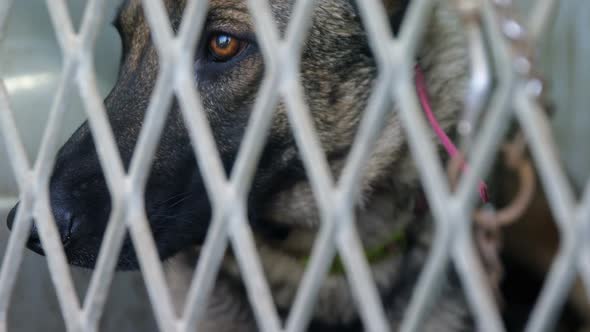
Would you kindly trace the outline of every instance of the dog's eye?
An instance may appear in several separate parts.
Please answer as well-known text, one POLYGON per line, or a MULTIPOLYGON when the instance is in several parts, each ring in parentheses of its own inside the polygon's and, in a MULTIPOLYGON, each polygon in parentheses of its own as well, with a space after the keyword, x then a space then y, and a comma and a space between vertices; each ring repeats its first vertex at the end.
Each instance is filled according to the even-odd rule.
POLYGON ((209 39, 208 43, 209 47, 209 51, 214 61, 223 62, 227 61, 236 56, 246 47, 246 43, 238 38, 224 33, 217 33, 212 35, 209 39))

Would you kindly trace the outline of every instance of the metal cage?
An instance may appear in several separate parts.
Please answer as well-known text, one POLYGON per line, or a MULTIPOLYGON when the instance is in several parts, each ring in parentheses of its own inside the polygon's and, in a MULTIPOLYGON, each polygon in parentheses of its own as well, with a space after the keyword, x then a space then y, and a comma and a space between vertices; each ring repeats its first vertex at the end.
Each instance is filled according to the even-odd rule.
MULTIPOLYGON (((97 86, 92 51, 106 8, 104 0, 89 0, 79 31, 75 31, 64 0, 50 0, 47 4, 64 58, 61 79, 37 160, 29 163, 17 130, 7 91, 0 77, 0 135, 5 139, 10 158, 1 166, 11 166, 18 184, 21 202, 0 273, 0 331, 5 331, 8 306, 32 220, 36 219, 61 308, 68 331, 96 331, 125 232, 129 231, 138 254, 139 261, 159 327, 163 331, 193 331, 200 319, 226 247, 233 247, 258 325, 261 331, 303 331, 309 319, 319 284, 328 271, 329 263, 337 253, 341 258, 364 326, 371 331, 390 331, 355 227, 352 200, 371 146, 377 140, 379 124, 390 109, 385 107, 390 99, 400 104, 400 115, 437 227, 432 250, 404 319, 401 331, 420 331, 420 324, 433 301, 447 262, 452 262, 457 270, 468 301, 480 330, 503 331, 504 327, 474 246, 471 216, 475 203, 472 193, 493 159, 510 120, 515 118, 523 130, 547 194, 561 234, 561 247, 525 331, 544 331, 551 325, 564 302, 575 277, 579 274, 590 288, 590 245, 585 234, 590 234, 590 189, 578 201, 559 161, 548 118, 537 99, 540 82, 525 67, 533 65, 517 45, 523 42, 532 47, 538 43, 557 0, 538 0, 527 21, 520 23, 509 16, 511 0, 454 1, 457 10, 466 10, 461 4, 476 5, 470 9, 482 18, 474 28, 487 30, 490 61, 476 62, 476 73, 487 73, 492 65, 498 79, 481 129, 474 139, 470 169, 463 176, 455 193, 451 191, 419 104, 413 85, 414 56, 435 1, 412 0, 398 38, 393 36, 379 0, 357 0, 379 69, 379 75, 346 166, 338 182, 333 180, 310 118, 299 81, 299 57, 314 5, 314 0, 298 0, 284 39, 280 38, 265 0, 248 0, 265 62, 266 71, 238 157, 230 177, 225 176, 199 97, 192 84, 190 50, 198 38, 207 10, 207 0, 189 0, 178 35, 173 34, 161 0, 142 0, 160 58, 160 72, 129 171, 124 171, 97 86), (321 213, 322 225, 292 310, 284 325, 280 321, 263 273, 245 210, 247 193, 270 123, 271 115, 279 98, 283 98, 297 143, 321 213), (202 250, 183 315, 176 317, 143 206, 143 190, 167 111, 166 106, 173 95, 178 98, 214 209, 212 223, 202 250), (101 142, 98 153, 111 194, 113 207, 97 265, 83 304, 78 300, 49 204, 48 183, 58 146, 57 139, 65 110, 64 101, 75 88, 81 95, 94 137, 101 142)), ((12 0, 2 0, 0 4, 0 37, 11 8, 12 0)), ((469 90, 477 97, 480 82, 474 81, 469 90)))

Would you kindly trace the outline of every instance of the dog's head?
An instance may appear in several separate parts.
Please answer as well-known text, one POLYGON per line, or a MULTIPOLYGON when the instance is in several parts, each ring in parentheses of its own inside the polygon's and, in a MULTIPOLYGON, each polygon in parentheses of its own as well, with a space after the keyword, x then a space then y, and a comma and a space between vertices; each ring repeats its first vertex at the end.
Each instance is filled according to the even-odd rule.
MULTIPOLYGON (((301 78, 307 101, 328 160, 337 169, 350 148, 364 108, 367 103, 377 70, 356 5, 351 0, 322 0, 317 2, 312 27, 303 50, 301 65, 301 78)), ((212 0, 203 32, 195 53, 193 75, 227 174, 231 171, 265 70, 264 62, 246 1, 212 0)), ((202 243, 210 222, 211 208, 178 103, 172 102, 168 116, 145 190, 146 211, 160 256, 164 259, 186 248, 202 243)), ((111 200, 96 152, 97 143, 86 122, 72 136, 59 152, 50 184, 51 207, 70 263, 93 268, 111 209, 111 200)), ((104 102, 120 154, 126 167, 128 167, 158 75, 158 57, 140 1, 132 0, 123 5, 115 22, 123 43, 123 56, 118 81, 104 102)), ((254 226, 274 231, 267 217, 277 215, 268 212, 270 204, 290 195, 277 195, 305 181, 305 172, 289 127, 284 107, 280 102, 274 116, 271 130, 256 173, 248 201, 249 217, 254 226)), ((271 7, 277 26, 284 32, 288 23, 294 0, 271 0, 271 7)), ((399 25, 407 0, 386 0, 394 31, 399 25)), ((174 29, 179 28, 185 1, 170 0, 165 2, 174 29)), ((119 268, 134 268, 138 264, 129 239, 126 239, 119 261, 119 268)), ((28 243, 30 249, 43 253, 34 227, 28 243)), ((14 218, 14 208, 9 217, 9 226, 14 218)), ((395 161, 381 162, 388 167, 395 161)))

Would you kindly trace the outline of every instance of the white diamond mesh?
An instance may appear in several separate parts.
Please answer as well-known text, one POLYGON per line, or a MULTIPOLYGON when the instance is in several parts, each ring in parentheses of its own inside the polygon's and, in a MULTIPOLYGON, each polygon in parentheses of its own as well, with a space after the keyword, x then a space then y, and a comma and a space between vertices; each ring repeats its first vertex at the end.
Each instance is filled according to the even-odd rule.
MULTIPOLYGON (((398 38, 393 37, 380 0, 357 0, 379 69, 379 75, 345 168, 338 182, 334 182, 312 124, 299 79, 299 59, 311 20, 314 0, 298 0, 284 39, 279 37, 266 0, 248 0, 265 62, 265 74, 236 163, 229 178, 225 176, 216 146, 191 75, 193 52, 207 13, 207 0, 189 1, 178 35, 173 34, 161 0, 143 0, 145 12, 160 59, 159 74, 128 174, 124 171, 96 84, 92 50, 105 10, 103 0, 89 0, 79 33, 74 30, 65 0, 48 0, 47 5, 64 57, 61 80, 51 111, 38 159, 32 165, 27 159, 16 128, 7 92, 0 78, 0 133, 6 142, 12 168, 20 190, 20 204, 0 274, 0 331, 5 331, 9 300, 21 260, 28 229, 35 217, 68 331, 96 331, 125 232, 129 229, 137 253, 159 326, 162 331, 194 331, 201 317, 226 248, 231 244, 241 270, 258 325, 262 331, 304 331, 309 321, 318 289, 336 253, 341 257, 364 325, 371 331, 386 331, 390 329, 355 228, 353 206, 365 162, 376 139, 391 99, 400 104, 400 114, 437 226, 432 250, 402 325, 401 331, 420 331, 420 324, 433 302, 447 263, 451 261, 456 267, 479 330, 504 331, 472 239, 470 217, 474 203, 472 193, 481 175, 487 172, 510 119, 514 117, 523 128, 561 231, 561 247, 526 331, 544 331, 552 324, 577 273, 590 288, 590 247, 583 236, 590 233, 590 186, 578 203, 558 158, 547 117, 528 88, 529 77, 517 72, 513 64, 517 56, 502 31, 503 19, 495 7, 510 0, 471 0, 482 19, 477 27, 487 31, 490 65, 480 61, 473 69, 484 73, 493 67, 498 81, 479 134, 475 138, 471 166, 452 195, 414 91, 413 76, 414 56, 419 45, 435 1, 413 0, 398 38), (262 269, 246 214, 246 197, 278 98, 283 98, 297 143, 320 210, 322 225, 313 249, 313 253, 290 314, 284 326, 278 316, 262 269), (152 160, 173 95, 178 98, 213 208, 212 223, 201 253, 183 314, 176 317, 143 205, 143 192, 152 160), (64 102, 73 89, 78 89, 84 103, 98 152, 113 202, 109 224, 86 298, 81 305, 78 301, 48 201, 48 183, 57 150, 57 136, 65 109, 64 102)), ((527 25, 530 45, 539 42, 556 1, 538 0, 527 25)), ((0 1, 0 39, 13 1, 0 1)))

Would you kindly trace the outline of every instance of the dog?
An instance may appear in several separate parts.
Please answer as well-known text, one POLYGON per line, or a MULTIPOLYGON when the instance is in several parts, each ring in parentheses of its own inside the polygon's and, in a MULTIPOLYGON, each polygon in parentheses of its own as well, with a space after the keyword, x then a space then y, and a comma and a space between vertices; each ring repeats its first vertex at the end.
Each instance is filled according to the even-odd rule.
MULTIPOLYGON (((420 182, 398 113, 393 111, 384 122, 384 129, 366 165, 355 212, 359 235, 366 249, 372 273, 392 328, 398 329, 432 242, 433 224, 418 208, 422 196, 420 182), (371 248, 381 248, 378 254, 369 255, 371 248)), ((312 118, 331 170, 336 179, 342 170, 378 74, 378 70, 355 0, 318 0, 315 7, 312 26, 304 46, 300 66, 300 77, 312 118)), ((304 166, 288 122, 285 105, 281 102, 276 108, 271 127, 248 198, 248 215, 266 276, 279 312, 286 317, 297 292, 315 236, 321 222, 304 166)), ((245 0, 211 0, 205 26, 195 54, 194 76, 226 173, 231 171, 265 70, 264 61, 245 0)), ((178 103, 173 101, 154 160, 145 193, 146 211, 161 260, 171 261, 172 285, 179 299, 207 232, 211 216, 211 207, 178 103)), ((110 197, 88 123, 84 123, 59 150, 50 183, 51 205, 69 264, 93 269, 111 208, 110 197)), ((158 57, 140 1, 128 0, 121 7, 114 23, 121 35, 123 54, 118 80, 104 102, 123 164, 128 167, 158 73, 158 57)), ((468 67, 465 37, 458 19, 446 5, 440 4, 435 8, 416 60, 425 75, 432 106, 441 125, 448 133, 454 130, 462 104, 468 67)), ((203 331, 257 331, 256 325, 235 260, 229 250, 225 257, 202 324, 203 331)), ((361 331, 363 327, 344 273, 336 258, 320 289, 308 331, 361 331)), ((438 300, 420 330, 449 332, 474 330, 474 324, 455 276, 450 270, 438 300)), ((398 32, 410 0, 382 0, 393 31, 398 32)), ((271 0, 270 5, 277 26, 284 34, 293 8, 294 0, 271 0)), ((119 269, 137 269, 138 263, 131 241, 127 236, 117 263, 119 269)), ((165 4, 174 30, 179 28, 185 0, 166 0, 165 4)), ((34 252, 44 253, 34 226, 27 244, 34 252)), ((9 228, 15 215, 16 206, 8 217, 9 228)))

